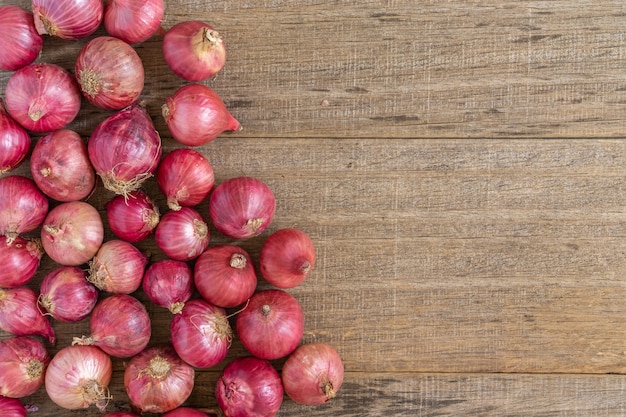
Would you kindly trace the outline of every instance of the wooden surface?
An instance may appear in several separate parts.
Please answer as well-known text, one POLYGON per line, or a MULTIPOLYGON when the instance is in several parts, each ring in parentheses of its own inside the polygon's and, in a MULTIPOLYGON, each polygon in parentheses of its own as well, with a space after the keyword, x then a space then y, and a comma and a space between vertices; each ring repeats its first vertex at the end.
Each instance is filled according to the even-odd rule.
MULTIPOLYGON (((337 398, 323 407, 303 407, 286 398, 278 416, 624 416, 626 411, 626 145, 620 138, 626 133, 626 7, 622 1, 325 1, 187 1, 168 2, 163 28, 191 18, 210 21, 223 35, 228 49, 227 65, 216 79, 205 82, 220 93, 244 130, 226 134, 201 149, 214 166, 217 182, 243 174, 261 178, 274 190, 278 203, 275 220, 266 234, 241 244, 256 258, 265 235, 282 227, 298 227, 310 234, 316 245, 318 262, 310 279, 290 292, 301 301, 305 315, 305 341, 323 341, 334 345, 345 361, 346 380, 337 398)), ((160 54, 161 39, 156 37, 136 47, 146 66, 147 81, 143 95, 167 151, 177 147, 158 112, 162 102, 184 83, 169 72, 160 54)), ((69 42, 47 39, 40 61, 56 62, 70 69, 83 41, 69 42)), ((198 373, 196 388, 187 405, 214 408, 213 388, 222 365, 198 373)), ((23 401, 40 407, 34 417, 100 415, 95 409, 73 413, 58 409, 41 390, 23 401)), ((87 137, 104 114, 87 104, 70 127, 87 137)), ((53 352, 88 331, 88 322, 71 325, 55 324, 59 341, 53 352)), ((128 407, 121 383, 122 361, 117 360, 109 411, 128 407)), ((153 344, 167 340, 168 313, 149 306, 155 329, 153 344)), ((101 190, 90 202, 101 209, 111 195, 101 190)), ((55 265, 45 258, 33 286, 55 265)), ((158 259, 162 256, 150 240, 140 246, 158 259)), ((245 353, 237 339, 228 360, 245 353)), ((229 242, 212 228, 212 243, 229 242)), ((0 71, 1 95, 10 73, 0 71)), ((147 189, 158 196, 153 180, 147 189)))

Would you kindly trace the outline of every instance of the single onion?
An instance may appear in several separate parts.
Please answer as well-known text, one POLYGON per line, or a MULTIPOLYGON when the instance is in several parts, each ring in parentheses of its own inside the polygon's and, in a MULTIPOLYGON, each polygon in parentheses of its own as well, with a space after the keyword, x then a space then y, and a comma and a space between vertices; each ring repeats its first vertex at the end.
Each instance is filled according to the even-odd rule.
POLYGON ((335 349, 328 344, 318 342, 300 345, 286 360, 282 369, 282 380, 285 391, 292 400, 298 403, 308 405, 316 405, 325 403, 335 397, 343 382, 344 370, 343 362, 335 349))
POLYGON ((0 236, 0 265, 3 265, 0 269, 0 288, 13 288, 18 287, 27 283, 34 277, 38 269, 44 252, 40 239, 16 237, 12 243, 8 245, 8 240, 6 236, 0 236))
POLYGON ((97 29, 102 21, 104 8, 102 0, 32 0, 32 7, 35 26, 40 34, 46 34, 64 39, 73 40, 84 38, 94 33, 97 29))
POLYGON ((0 200, 0 235, 7 237, 7 242, 10 246, 19 234, 30 232, 38 228, 43 222, 48 212, 48 201, 46 197, 37 187, 33 180, 20 175, 13 175, 0 178, 0 194, 2 197, 0 200))
POLYGON ((32 13, 24 8, 14 5, 8 5, 0 7, 0 33, 4 34, 0 40, 0 48, 3 52, 0 56, 0 70, 9 71, 14 71, 24 66, 32 63, 39 55, 43 46, 43 38, 37 31, 35 27, 32 13))
POLYGON ((145 307, 138 299, 126 294, 115 294, 101 300, 96 304, 90 317, 90 326, 91 336, 75 337, 72 344, 77 345, 94 345, 99 347, 108 354, 120 358, 126 358, 136 355, 146 347, 151 337, 151 322, 145 307))
POLYGON ((280 377, 269 361, 253 357, 240 357, 235 359, 226 366, 217 381, 215 391, 218 405, 226 417, 241 417, 245 416, 270 417, 276 415, 282 403, 284 393, 280 377))
POLYGON ((188 407, 180 407, 162 415, 162 417, 217 417, 217 414, 213 413, 206 413, 202 410, 188 407))
POLYGON ((182 310, 185 304, 190 298, 193 292, 193 278, 191 268, 185 262, 169 259, 155 262, 149 266, 144 275, 142 282, 142 289, 150 301, 161 307, 166 308, 173 314, 179 314, 182 310))
POLYGON ((194 265, 194 280, 195 286, 202 297, 209 302, 215 305, 226 308, 238 306, 250 298, 256 289, 257 279, 253 262, 249 254, 243 249, 235 245, 217 245, 209 248, 199 256, 194 265))
POLYGON ((102 179, 104 187, 109 190, 127 197, 130 192, 137 189, 155 172, 162 153, 160 134, 155 129, 146 109, 138 105, 132 105, 115 113, 104 120, 94 130, 88 142, 88 152, 90 160, 97 173, 102 179))
POLYGON ((137 248, 127 241, 113 239, 103 243, 94 257, 90 262, 90 269, 87 280, 96 286, 98 289, 112 293, 116 293, 129 294, 138 289, 142 282, 145 268, 148 263, 148 257, 137 248))
POLYGON ((182 405, 191 394, 194 386, 194 377, 195 373, 193 367, 182 360, 170 345, 149 347, 133 357, 129 362, 124 371, 124 386, 132 405, 144 413, 163 413, 174 409, 182 405))
POLYGON ((285 289, 294 287, 302 283, 310 274, 314 266, 316 257, 313 243, 309 236, 304 232, 300 230, 291 228, 285 228, 275 232, 268 237, 263 244, 261 249, 259 261, 260 270, 262 275, 268 283, 276 287, 285 289))
POLYGON ((144 86, 144 69, 142 61, 135 50, 127 43, 117 38, 108 36, 99 36, 86 43, 79 53, 75 65, 75 73, 84 97, 95 106, 108 110, 119 110, 134 103, 140 95, 144 86))
POLYGON ((112 362, 110 356, 97 347, 93 346, 66 346, 57 352, 48 365, 45 377, 45 389, 50 399, 60 407, 71 410, 87 408, 94 403, 100 411, 104 412, 110 397, 108 386, 112 375, 112 362))
POLYGON ((108 223, 111 230, 118 238, 133 243, 139 242, 151 235, 161 219, 158 207, 146 193, 139 190, 129 192, 126 197, 122 195, 117 195, 105 204, 108 223))
POLYGON ((170 211, 163 215, 155 231, 155 237, 157 245, 163 252, 167 256, 172 259, 182 261, 188 261, 197 258, 208 246, 210 237, 208 225, 196 210, 188 207, 184 207, 177 211, 170 211))
POLYGON ((159 29, 164 13, 164 4, 163 0, 110 0, 105 6, 104 19, 104 27, 109 34, 130 44, 140 43, 150 38, 159 29))
POLYGON ((304 330, 304 316, 301 306, 295 297, 282 290, 270 289, 257 292, 251 297, 248 305, 236 316, 236 327, 237 333, 244 347, 253 355, 259 358, 271 360, 281 358, 293 352, 302 339, 304 330))
POLYGON ((95 185, 95 174, 87 153, 87 146, 79 134, 72 130, 66 129, 61 129, 40 138, 35 145, 30 160, 30 167, 33 179, 41 191, 51 198, 63 202, 79 200, 86 198, 93 192, 95 185))
POLYGON ((103 242, 104 228, 99 212, 91 204, 81 201, 64 202, 53 208, 46 217, 41 232, 41 239, 45 252, 56 262, 62 265, 76 266, 88 262, 97 252, 103 242))
POLYGON ((228 110, 222 100, 216 92, 202 84, 188 84, 176 90, 174 94, 166 99, 166 103, 162 107, 162 114, 169 129, 175 140, 186 146, 199 146, 209 143, 225 131, 231 131, 240 130, 241 126, 228 110))
POLYGON ((87 317, 91 312, 95 306, 98 300, 98 290, 90 283, 86 279, 86 274, 84 270, 78 267, 72 266, 60 266, 49 272, 44 278, 40 286, 40 293, 38 301, 39 305, 49 314, 55 319, 64 322, 77 322, 87 317))
POLYGON ((17 399, 0 396, 0 410, 2 410, 4 417, 28 417, 26 408, 19 399, 17 399))
POLYGON ((263 232, 272 221, 275 211, 276 203, 275 198, 270 188, 260 180, 252 177, 236 177, 225 181, 217 186, 210 197, 209 208, 210 219, 218 231, 229 237, 237 239, 244 239, 256 236, 263 232))
POLYGON ((44 337, 53 345, 56 338, 55 332, 48 318, 42 315, 37 306, 37 294, 31 289, 27 287, 20 287, 11 289, 0 289, 0 329, 17 336, 32 336, 36 335, 44 337))
POLYGON ((61 129, 74 120, 80 110, 81 98, 77 83, 70 73, 56 64, 44 63, 34 63, 18 69, 9 79, 5 90, 6 109, 13 119, 26 129, 35 132, 48 132, 61 129))
POLYGON ((28 132, 9 115, 5 109, 4 102, 0 98, 0 175, 7 173, 20 165, 28 155, 30 150, 31 140, 28 132))
POLYGON ((214 184, 214 173, 210 162, 200 153, 194 150, 186 148, 182 148, 174 150, 166 155, 160 163, 156 173, 157 185, 166 198, 168 207, 172 210, 180 210, 181 206, 192 207, 197 205, 205 199, 209 194, 214 184))
POLYGON ((31 337, 23 336, 17 336, 6 339, 0 340, 0 395, 13 398, 21 398, 35 393, 44 383, 44 377, 46 368, 50 360, 50 357, 46 348, 41 341, 31 337))
POLYGON ((225 45, 219 33, 210 25, 201 21, 191 20, 178 23, 166 32, 162 42, 163 55, 166 63, 176 75, 188 81, 203 81, 216 75, 224 66, 226 57, 225 45))
POLYGON ((174 316, 170 325, 172 343, 176 351, 181 358, 192 366, 199 368, 208 368, 220 363, 226 356, 232 343, 233 333, 224 309, 213 305, 201 299, 195 299, 187 302, 180 313, 174 316))

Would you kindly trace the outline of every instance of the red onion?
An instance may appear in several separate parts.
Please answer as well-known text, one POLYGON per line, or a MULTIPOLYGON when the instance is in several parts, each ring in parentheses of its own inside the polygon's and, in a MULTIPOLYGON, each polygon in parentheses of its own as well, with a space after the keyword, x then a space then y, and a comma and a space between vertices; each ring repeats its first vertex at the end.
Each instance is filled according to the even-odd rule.
POLYGON ((143 412, 150 413, 163 413, 174 409, 182 405, 191 394, 194 386, 194 369, 180 358, 171 346, 156 346, 147 349, 133 357, 129 362, 124 372, 124 386, 132 405, 143 412))
POLYGON ((39 139, 34 147, 30 161, 31 172, 34 180, 40 190, 53 199, 64 202, 79 200, 87 197, 93 192, 95 185, 95 173, 88 157, 86 144, 76 131, 61 129, 47 135, 39 139))
POLYGON ((6 107, 8 112, 14 120, 27 129, 36 132, 48 132, 61 129, 74 120, 80 109, 81 98, 77 83, 70 73, 56 64, 44 63, 34 63, 18 69, 9 79, 6 88, 6 107))
POLYGON ((194 266, 194 283, 200 294, 205 300, 215 305, 226 308, 238 306, 250 298, 256 289, 257 279, 253 261, 246 251, 236 245, 217 245, 209 248, 198 257, 194 266))
POLYGON ((174 316, 171 322, 171 334, 173 346, 180 357, 192 366, 199 368, 209 368, 221 362, 227 356, 233 337, 233 333, 224 309, 213 305, 201 299, 195 299, 187 302, 183 308, 181 313, 174 316))
POLYGON ((269 417, 276 415, 282 403, 284 392, 279 374, 267 360, 251 357, 241 357, 235 359, 225 367, 216 384, 216 396, 219 407, 226 417, 242 417, 246 416, 269 417))
POLYGON ((169 129, 175 140, 186 146, 199 146, 209 143, 225 131, 241 130, 240 124, 228 110, 219 95, 208 87, 202 84, 188 84, 178 89, 172 96, 167 98, 165 103, 162 107, 162 114, 169 129))
POLYGON ((44 278, 40 286, 40 293, 38 301, 39 305, 55 319, 64 322, 77 322, 87 317, 91 312, 97 303, 99 294, 97 289, 90 283, 86 279, 86 274, 84 270, 78 267, 72 266, 60 266, 49 272, 44 278))
POLYGON ((270 188, 260 180, 250 177, 236 177, 219 184, 214 190, 210 198, 209 209, 210 218, 217 230, 229 237, 237 239, 244 239, 256 236, 262 233, 273 219, 276 204, 274 196, 270 188))
POLYGON ((20 165, 28 155, 30 150, 31 140, 29 135, 25 129, 14 120, 7 112, 3 102, 0 98, 0 175, 7 173, 20 165))
POLYGON ((148 257, 130 243, 122 240, 110 240, 102 244, 94 258, 90 262, 90 270, 87 280, 96 286, 98 289, 112 293, 116 293, 129 294, 138 289, 141 284, 145 268, 148 263, 148 257))
POLYGON ((194 209, 188 207, 184 207, 177 211, 169 211, 162 217, 155 231, 155 237, 158 247, 170 258, 181 261, 188 261, 197 258, 208 246, 210 237, 208 226, 199 213, 194 209))
POLYGON ((32 63, 39 55, 43 46, 43 39, 37 31, 35 27, 32 13, 24 8, 14 5, 8 5, 0 7, 0 33, 4 34, 0 40, 0 48, 3 52, 0 56, 0 70, 9 71, 14 71, 24 66, 32 63))
POLYGON ((110 356, 97 347, 93 346, 67 346, 58 351, 49 363, 45 377, 45 389, 50 399, 60 407, 73 410, 87 408, 94 403, 100 411, 104 412, 110 397, 108 386, 112 375, 112 362, 110 356))
POLYGON ((99 212, 90 204, 80 201, 73 201, 60 204, 52 209, 45 218, 41 233, 42 244, 46 253, 56 262, 63 265, 76 266, 88 262, 97 252, 103 242, 104 228, 99 212))
POLYGON ((209 194, 214 184, 214 173, 210 162, 200 153, 194 150, 186 148, 176 149, 166 155, 160 163, 156 173, 157 185, 167 199, 167 205, 172 210, 179 210, 181 206, 192 207, 201 203, 209 194))
POLYGON ((301 307, 297 299, 285 291, 273 289, 258 291, 251 297, 248 305, 236 317, 236 327, 237 333, 244 347, 253 355, 259 358, 271 360, 281 358, 294 351, 302 339, 304 330, 304 315, 301 307))
POLYGON ((0 394, 7 397, 16 398, 20 398, 33 394, 43 385, 44 381, 45 370, 50 360, 48 352, 42 342, 34 338, 25 336, 18 336, 0 340, 0 394))
POLYGON ((185 304, 190 298, 193 292, 193 281, 192 270, 185 262, 167 259, 155 262, 149 266, 144 275, 142 283, 142 289, 150 301, 161 307, 166 308, 173 314, 179 314, 182 310, 185 304))
POLYGON ((112 198, 105 206, 107 213, 107 218, 110 229, 120 239, 133 243, 140 242, 152 234, 160 220, 160 214, 157 206, 145 192, 137 190, 131 192, 126 196, 118 195, 112 198))
POLYGON ((6 397, 0 396, 0 410, 2 410, 4 417, 27 417, 27 411, 25 407, 20 400, 6 397))
POLYGON ((13 288, 18 287, 27 283, 34 277, 39 267, 41 259, 44 254, 40 239, 16 237, 13 242, 9 245, 5 236, 0 236, 0 265, 3 265, 0 269, 0 288, 13 288))
POLYGON ((78 345, 96 345, 109 355, 121 358, 131 357, 142 351, 147 345, 151 336, 151 324, 147 311, 141 302, 132 296, 125 294, 115 294, 99 301, 94 308, 90 317, 90 327, 91 335, 87 337, 75 338, 72 343, 78 345))
POLYGON ((96 31, 103 19, 103 5, 102 0, 32 0, 32 8, 34 16, 34 22, 38 32, 41 34, 46 34, 64 39, 74 40, 86 37, 92 34, 96 31))
POLYGON ((316 257, 313 243, 309 236, 301 230, 290 228, 278 230, 269 236, 263 244, 260 254, 259 264, 261 273, 268 283, 279 288, 292 288, 302 283, 310 274, 314 266, 316 257))
POLYGON ((226 56, 225 45, 219 33, 211 26, 205 22, 192 20, 178 23, 167 31, 163 39, 162 47, 164 59, 173 72, 180 77, 188 81, 202 81, 214 76, 224 67, 226 56))
POLYGON ((13 175, 0 178, 0 194, 2 197, 0 200, 0 235, 6 236, 8 245, 11 245, 19 234, 30 232, 38 228, 43 223, 48 211, 48 201, 46 197, 37 187, 33 180, 19 175, 13 175))
POLYGON ((150 38, 159 29, 164 13, 164 4, 163 0, 111 0, 105 5, 104 19, 104 27, 109 34, 118 38, 130 44, 140 43, 150 38))
POLYGON ((344 370, 343 362, 334 348, 327 344, 318 342, 301 345, 287 358, 282 369, 282 379, 285 391, 292 400, 298 403, 308 405, 315 405, 322 404, 335 397, 343 382, 344 370))
POLYGON ((12 289, 0 289, 0 329, 17 336, 29 336, 36 335, 45 337, 51 344, 55 344, 56 336, 49 320, 41 314, 37 307, 37 294, 31 289, 27 287, 21 287, 12 289))
POLYGON ((140 95, 144 86, 144 69, 142 61, 135 50, 124 41, 114 37, 101 36, 93 39, 84 45, 78 55, 75 65, 75 73, 84 97, 95 106, 109 110, 119 110, 134 103, 140 95))
POLYGON ((188 407, 180 407, 167 413, 163 414, 163 417, 217 417, 217 414, 213 413, 208 414, 201 410, 188 407))
POLYGON ((145 108, 137 105, 132 105, 110 116, 98 125, 93 132, 88 142, 88 154, 97 174, 101 177, 105 188, 118 194, 126 196, 132 191, 138 189, 146 179, 150 177, 155 172, 162 153, 160 136, 154 128, 152 121, 145 108))

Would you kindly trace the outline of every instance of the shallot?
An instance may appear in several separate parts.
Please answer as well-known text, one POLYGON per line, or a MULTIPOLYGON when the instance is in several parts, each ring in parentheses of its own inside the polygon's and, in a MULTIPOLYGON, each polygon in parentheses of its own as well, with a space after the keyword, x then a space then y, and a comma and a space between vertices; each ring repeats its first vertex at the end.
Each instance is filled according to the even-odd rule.
POLYGON ((17 336, 41 336, 46 338, 50 344, 54 344, 56 337, 55 332, 48 318, 42 315, 37 306, 37 294, 31 289, 27 287, 21 287, 10 289, 0 289, 0 329, 17 336))
POLYGON ((87 37, 95 32, 102 21, 104 8, 102 0, 32 0, 32 8, 34 16, 34 22, 38 32, 41 34, 46 34, 69 40, 75 40, 87 37))
POLYGON ((21 175, 11 175, 9 176, 0 178, 0 194, 2 197, 0 200, 0 235, 7 237, 6 241, 10 246, 19 234, 33 231, 39 227, 44 221, 48 212, 49 203, 47 198, 37 187, 33 180, 21 175))
POLYGON ((14 71, 24 66, 32 63, 39 55, 43 46, 43 38, 37 31, 34 24, 33 15, 31 12, 17 5, 7 5, 0 7, 0 33, 2 33, 0 40, 0 50, 2 50, 2 54, 0 54, 0 70, 9 71, 14 71))
POLYGON ((4 103, 0 98, 0 175, 8 172, 19 166, 25 160, 30 150, 31 140, 28 132, 7 113, 4 103))
POLYGON ((49 354, 46 348, 42 342, 32 337, 22 336, 18 336, 0 340, 0 395, 13 398, 20 398, 33 394, 43 385, 45 372, 47 366, 50 360, 49 354))
POLYGON ((90 283, 86 279, 86 274, 83 269, 73 266, 59 266, 48 273, 44 278, 40 286, 40 293, 38 301, 39 305, 49 314, 55 319, 64 322, 74 322, 79 321, 87 317, 91 312, 95 306, 98 300, 98 290, 90 283))

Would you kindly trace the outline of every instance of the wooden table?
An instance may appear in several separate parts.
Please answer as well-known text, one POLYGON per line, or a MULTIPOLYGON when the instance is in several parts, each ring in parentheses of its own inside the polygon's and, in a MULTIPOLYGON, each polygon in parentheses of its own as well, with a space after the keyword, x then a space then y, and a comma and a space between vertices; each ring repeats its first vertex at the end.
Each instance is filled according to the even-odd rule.
MULTIPOLYGON (((275 218, 266 234, 240 244, 256 258, 268 232, 294 226, 308 232, 316 244, 318 262, 310 279, 291 291, 305 310, 305 342, 322 341, 333 345, 345 361, 345 382, 336 400, 312 409, 285 399, 279 416, 626 416, 626 142, 620 140, 626 131, 626 6, 620 1, 407 1, 205 1, 168 1, 163 29, 190 18, 210 21, 222 34, 229 49, 226 68, 209 82, 244 126, 242 132, 228 133, 200 149, 212 162, 218 183, 238 175, 254 175, 269 184, 279 201, 275 218)), ((143 95, 167 152, 177 147, 160 116, 160 104, 185 82, 170 73, 161 56, 161 38, 156 37, 136 47, 144 61, 147 79, 143 95)), ((47 38, 40 61, 55 62, 69 69, 84 41, 66 42, 47 38)), ((220 367, 198 371, 196 388, 187 405, 214 409, 213 393, 220 367)), ((100 415, 95 408, 78 412, 62 411, 49 401, 43 389, 23 401, 40 407, 33 417, 100 415)), ((116 359, 109 411, 128 408, 121 377, 124 362, 116 359)), ((87 138, 104 113, 86 105, 71 127, 87 138)), ((168 341, 169 313, 148 305, 155 324, 152 344, 168 341)), ((59 348, 89 331, 87 321, 72 325, 55 324, 59 348)), ((101 190, 89 201, 101 210, 111 194, 101 190)), ((46 257, 32 287, 55 265, 46 257)), ((140 246, 156 259, 162 256, 151 240, 140 246)), ((227 360, 246 353, 237 339, 227 360)), ((212 243, 231 242, 212 228, 212 243)), ((1 95, 11 73, 0 72, 1 95)), ((154 180, 147 189, 157 195, 154 180)), ((16 172, 28 175, 27 166, 16 172)))

